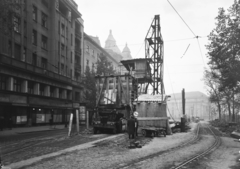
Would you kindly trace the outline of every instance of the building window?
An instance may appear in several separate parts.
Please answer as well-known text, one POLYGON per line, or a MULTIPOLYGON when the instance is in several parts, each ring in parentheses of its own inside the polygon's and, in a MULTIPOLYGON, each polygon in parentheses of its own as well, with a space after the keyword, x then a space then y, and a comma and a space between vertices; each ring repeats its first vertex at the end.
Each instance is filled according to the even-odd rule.
POLYGON ((37 66, 37 57, 36 53, 33 53, 32 56, 32 64, 35 66, 37 66))
POLYGON ((42 26, 46 28, 47 28, 47 15, 43 13, 42 14, 42 26))
POLYGON ((24 23, 24 36, 27 36, 27 24, 25 20, 24 23))
POLYGON ((62 95, 63 91, 63 90, 59 88, 59 98, 63 98, 63 93, 62 95))
POLYGON ((41 66, 43 69, 47 69, 47 59, 45 58, 41 58, 41 66))
POLYGON ((71 33, 71 47, 73 44, 73 35, 71 33))
POLYGON ((37 45, 37 31, 35 30, 33 30, 32 35, 32 44, 37 45))
POLYGON ((23 55, 22 60, 25 61, 26 59, 26 47, 24 47, 23 50, 23 55))
POLYGON ((46 36, 42 35, 42 46, 41 47, 46 50, 47 50, 47 42, 48 40, 46 36))
POLYGON ((48 8, 48 0, 42 0, 43 5, 48 8))
POLYGON ((33 6, 33 20, 36 21, 37 21, 37 7, 33 6))
POLYGON ((28 81, 28 93, 30 94, 34 94, 34 82, 30 81, 28 81))
POLYGON ((39 94, 42 96, 44 96, 44 85, 42 84, 40 84, 39 90, 39 94))
POLYGON ((89 53, 89 46, 87 44, 86 52, 89 53))
POLYGON ((0 75, 0 90, 6 90, 6 80, 7 80, 6 76, 2 75, 0 75))
POLYGON ((69 90, 67 90, 67 99, 69 100, 73 99, 71 97, 71 91, 69 90))
POLYGON ((64 72, 64 64, 61 64, 61 73, 63 76, 64 72))
POLYGON ((20 30, 21 27, 20 24, 21 22, 19 17, 14 16, 13 19, 13 28, 15 32, 20 33, 21 28, 20 30))
POLYGON ((21 79, 15 78, 14 77, 13 90, 13 91, 20 92, 21 92, 21 79))
POLYGON ((21 46, 17 44, 15 44, 14 49, 14 55, 15 59, 21 60, 21 46))
POLYGON ((65 54, 64 53, 64 46, 65 45, 61 44, 61 55, 65 54))
POLYGON ((75 92, 75 101, 80 101, 80 93, 79 92, 75 92))
POLYGON ((65 36, 65 25, 63 24, 61 24, 61 35, 64 36, 65 36))
POLYGON ((50 97, 54 97, 54 87, 52 86, 50 86, 50 97))

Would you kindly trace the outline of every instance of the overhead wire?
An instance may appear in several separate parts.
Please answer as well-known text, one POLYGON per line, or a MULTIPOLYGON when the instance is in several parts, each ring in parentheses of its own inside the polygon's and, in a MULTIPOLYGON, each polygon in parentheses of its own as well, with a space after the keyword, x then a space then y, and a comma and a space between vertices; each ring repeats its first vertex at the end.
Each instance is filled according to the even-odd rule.
POLYGON ((185 24, 192 33, 194 36, 194 37, 198 37, 196 35, 188 25, 177 11, 174 7, 169 0, 167 0, 168 2, 174 10, 185 24))

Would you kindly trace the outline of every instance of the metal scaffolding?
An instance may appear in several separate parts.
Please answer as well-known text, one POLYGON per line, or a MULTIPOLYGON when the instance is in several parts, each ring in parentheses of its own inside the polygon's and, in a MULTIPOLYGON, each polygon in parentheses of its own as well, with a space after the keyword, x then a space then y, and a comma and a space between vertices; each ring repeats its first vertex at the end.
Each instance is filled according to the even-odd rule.
POLYGON ((160 17, 159 15, 155 15, 147 34, 145 40, 145 58, 151 58, 152 60, 151 64, 150 62, 151 70, 151 74, 153 81, 148 84, 150 84, 149 87, 151 88, 147 89, 152 91, 152 95, 160 94, 164 95, 165 93, 164 85, 163 80, 164 62, 163 47, 163 39, 161 33, 160 21, 160 17))

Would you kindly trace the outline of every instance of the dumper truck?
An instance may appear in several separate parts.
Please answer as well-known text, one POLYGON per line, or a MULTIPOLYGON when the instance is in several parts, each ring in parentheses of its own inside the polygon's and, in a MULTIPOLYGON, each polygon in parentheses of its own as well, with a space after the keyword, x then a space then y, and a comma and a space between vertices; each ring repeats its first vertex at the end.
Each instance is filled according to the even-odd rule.
POLYGON ((130 116, 130 113, 133 108, 133 102, 137 95, 137 88, 136 83, 134 77, 129 74, 122 75, 117 75, 101 76, 99 75, 95 77, 96 81, 96 90, 97 98, 95 111, 93 121, 93 129, 94 133, 111 131, 113 133, 120 133, 127 130, 127 120, 130 116))

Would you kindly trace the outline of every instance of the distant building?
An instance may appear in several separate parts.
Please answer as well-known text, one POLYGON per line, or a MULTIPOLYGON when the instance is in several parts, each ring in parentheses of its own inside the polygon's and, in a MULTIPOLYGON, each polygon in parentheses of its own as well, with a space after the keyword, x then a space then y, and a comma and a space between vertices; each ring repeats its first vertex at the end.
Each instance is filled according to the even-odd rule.
MULTIPOLYGON (((185 92, 185 114, 187 115, 187 119, 188 118, 198 117, 205 120, 209 120, 210 112, 210 104, 208 96, 207 96, 203 93, 197 91, 195 92, 185 92)), ((169 117, 173 117, 176 120, 180 120, 181 117, 183 117, 182 104, 182 94, 180 93, 176 93, 174 94, 170 94, 171 98, 170 99, 167 103, 168 107, 168 115, 169 117)))
POLYGON ((86 66, 89 66, 90 69, 96 69, 96 65, 100 55, 105 55, 108 60, 108 61, 112 63, 113 69, 117 72, 119 72, 119 66, 120 62, 119 62, 103 48, 100 46, 100 42, 97 37, 90 36, 85 33, 84 34, 84 61, 85 65, 84 67, 84 71, 86 70, 86 66))
POLYGON ((126 60, 133 59, 131 55, 131 52, 127 45, 127 43, 122 52, 122 57, 123 55, 122 60, 126 60))
POLYGON ((14 126, 27 125, 33 125, 48 124, 50 118, 55 123, 63 123, 68 122, 69 115, 73 110, 78 109, 81 103, 81 94, 83 90, 83 86, 81 82, 81 75, 83 72, 83 21, 77 5, 73 0, 20 0, 22 5, 16 9, 16 14, 12 19, 14 22, 13 30, 8 34, 1 30, 0 35, 0 115, 11 122, 14 126))

